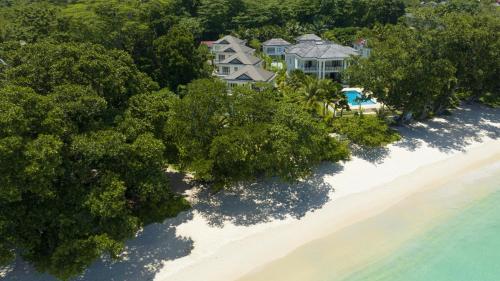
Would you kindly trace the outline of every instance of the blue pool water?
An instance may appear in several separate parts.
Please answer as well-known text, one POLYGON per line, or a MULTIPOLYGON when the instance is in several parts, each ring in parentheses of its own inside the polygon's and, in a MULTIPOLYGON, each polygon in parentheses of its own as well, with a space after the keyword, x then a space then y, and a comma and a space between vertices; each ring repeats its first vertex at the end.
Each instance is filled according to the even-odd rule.
POLYGON ((371 100, 370 100, 359 102, 358 99, 361 98, 361 93, 360 93, 356 91, 349 91, 345 92, 346 97, 347 95, 349 105, 353 106, 366 105, 371 105, 375 104, 375 102, 371 100))

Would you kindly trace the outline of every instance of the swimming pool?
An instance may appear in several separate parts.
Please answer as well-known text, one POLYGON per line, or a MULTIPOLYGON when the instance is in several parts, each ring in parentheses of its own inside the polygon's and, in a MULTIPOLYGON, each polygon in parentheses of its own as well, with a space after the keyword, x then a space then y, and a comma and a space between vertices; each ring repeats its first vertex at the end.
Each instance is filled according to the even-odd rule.
POLYGON ((346 91, 348 92, 344 92, 348 99, 348 101, 349 105, 353 106, 366 105, 370 105, 377 104, 372 100, 368 100, 360 102, 357 100, 362 97, 360 92, 354 91, 346 91))

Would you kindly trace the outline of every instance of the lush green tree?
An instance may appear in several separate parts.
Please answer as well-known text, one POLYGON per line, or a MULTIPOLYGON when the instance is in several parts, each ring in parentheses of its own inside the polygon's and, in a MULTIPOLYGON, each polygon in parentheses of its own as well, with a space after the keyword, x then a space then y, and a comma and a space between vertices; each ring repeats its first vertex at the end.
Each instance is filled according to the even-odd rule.
POLYGON ((170 30, 168 34, 155 40, 154 45, 156 58, 158 66, 155 75, 155 80, 159 82, 161 86, 176 90, 179 85, 184 85, 195 79, 207 77, 211 74, 210 69, 206 63, 208 59, 207 54, 195 44, 192 34, 185 28, 175 27, 170 30))
POLYGON ((164 117, 156 113, 169 109, 152 92, 157 86, 145 75, 137 70, 130 57, 122 51, 111 51, 92 44, 54 44, 45 42, 18 47, 10 45, 0 47, 1 53, 8 65, 0 79, 0 198, 0 261, 5 265, 18 253, 38 269, 66 280, 80 273, 96 259, 105 254, 116 258, 121 251, 125 240, 133 237, 142 225, 176 214, 187 206, 182 199, 171 192, 164 171, 166 160, 166 145, 158 136, 164 117), (132 130, 120 123, 135 122, 147 127, 132 130), (155 118, 149 119, 147 114, 153 114, 155 118))
POLYGON ((331 138, 325 126, 315 119, 297 104, 286 102, 272 88, 263 86, 256 90, 245 87, 234 88, 229 96, 224 82, 200 80, 188 85, 186 96, 176 102, 172 108, 167 127, 167 133, 178 147, 179 151, 180 167, 193 173, 199 179, 214 182, 218 186, 223 186, 236 181, 253 179, 259 176, 278 176, 287 180, 295 180, 309 174, 313 166, 324 160, 335 161, 348 159, 348 151, 345 145, 331 138))
POLYGON ((40 94, 50 94, 58 85, 75 84, 90 87, 101 96, 105 98, 110 106, 121 108, 125 106, 127 100, 133 95, 145 91, 157 90, 158 86, 146 75, 138 70, 129 55, 124 52, 115 50, 108 51, 100 45, 70 43, 62 44, 46 42, 23 46, 16 44, 7 44, 0 48, 0 54, 9 65, 3 74, 5 77, 4 81, 0 80, 0 84, 8 83, 20 86, 30 87, 40 94))
POLYGON ((346 73, 351 85, 358 85, 365 88, 365 92, 370 92, 381 102, 392 109, 401 111, 401 121, 407 117, 425 118, 433 114, 438 114, 454 104, 454 93, 456 82, 455 73, 456 69, 450 61, 439 56, 434 50, 434 34, 400 26, 384 27, 379 41, 375 43, 372 54, 369 59, 360 58, 346 73))
POLYGON ((27 42, 35 42, 40 39, 46 38, 59 32, 64 25, 64 22, 61 16, 61 9, 58 7, 45 2, 34 2, 20 1, 15 5, 4 9, 0 14, 0 41, 15 40, 19 41, 20 40, 27 42))
POLYGON ((224 33, 228 30, 232 28, 233 18, 240 14, 244 9, 244 4, 242 0, 201 0, 198 10, 198 14, 205 28, 205 35, 210 38, 215 38, 224 33))
POLYGON ((468 14, 460 13, 450 13, 441 18, 440 22, 443 29, 437 34, 436 47, 440 46, 443 56, 451 62, 456 69, 456 75, 458 83, 457 87, 460 92, 469 93, 468 98, 476 101, 487 95, 495 93, 499 96, 500 86, 500 62, 498 59, 500 55, 500 19, 498 13, 494 14, 485 13, 480 17, 468 14))
POLYGON ((362 115, 356 115, 351 117, 337 118, 333 122, 333 131, 341 135, 345 136, 348 140, 357 145, 368 147, 380 147, 396 141, 400 139, 399 134, 388 126, 386 121, 375 116, 366 115, 360 114, 362 115))

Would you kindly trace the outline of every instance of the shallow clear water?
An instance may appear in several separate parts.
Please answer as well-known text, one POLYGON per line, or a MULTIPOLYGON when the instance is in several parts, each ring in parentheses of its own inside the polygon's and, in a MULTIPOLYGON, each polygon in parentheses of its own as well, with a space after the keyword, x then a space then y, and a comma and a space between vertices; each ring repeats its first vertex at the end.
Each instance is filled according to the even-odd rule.
POLYGON ((355 91, 349 91, 344 93, 347 96, 349 105, 353 106, 366 105, 371 105, 376 103, 371 100, 370 100, 359 102, 359 98, 361 98, 361 94, 359 92, 355 91))
MULTIPOLYGON (((421 235, 405 243, 394 253, 388 258, 383 259, 347 277, 342 281, 380 281, 384 280, 397 281, 425 281, 429 280, 450 281, 500 281, 500 190, 475 203, 421 235)), ((486 182, 480 182, 476 184, 487 184, 500 187, 500 174, 495 175, 486 182)))

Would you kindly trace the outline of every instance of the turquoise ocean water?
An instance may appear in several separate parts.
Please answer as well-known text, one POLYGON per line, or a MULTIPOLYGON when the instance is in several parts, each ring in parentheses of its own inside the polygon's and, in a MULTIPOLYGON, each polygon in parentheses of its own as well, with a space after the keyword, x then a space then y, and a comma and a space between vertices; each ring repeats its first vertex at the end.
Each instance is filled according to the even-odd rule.
MULTIPOLYGON (((496 191, 487 197, 476 202, 422 234, 404 243, 395 253, 360 270, 347 277, 342 281, 500 281, 500 191, 496 191)), ((497 171, 493 177, 489 177, 487 181, 481 181, 472 184, 487 184, 496 187, 500 187, 500 171, 497 171)))

